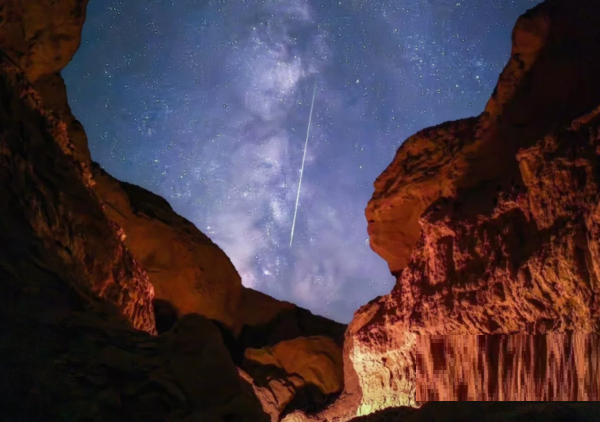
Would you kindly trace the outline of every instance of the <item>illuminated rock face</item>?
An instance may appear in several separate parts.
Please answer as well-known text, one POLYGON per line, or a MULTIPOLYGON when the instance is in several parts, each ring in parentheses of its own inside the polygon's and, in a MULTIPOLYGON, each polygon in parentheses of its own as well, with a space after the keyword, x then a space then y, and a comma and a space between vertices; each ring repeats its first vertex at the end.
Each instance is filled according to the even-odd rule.
MULTIPOLYGON (((519 18, 513 33, 513 52, 491 100, 480 117, 442 124, 411 137, 400 147, 393 162, 375 183, 375 193, 366 210, 373 249, 385 259, 398 279, 393 291, 358 310, 346 333, 345 358, 355 373, 347 378, 345 391, 355 396, 356 414, 362 415, 392 406, 417 406, 424 399, 418 389, 416 344, 422 336, 453 334, 537 334, 569 332, 592 333, 600 329, 599 198, 600 104, 600 3, 593 1, 571 2, 548 0, 519 18)), ((508 378, 498 380, 506 396, 517 397, 526 392, 508 378)), ((551 391, 535 390, 532 368, 522 369, 531 386, 527 393, 549 397, 551 391)), ((457 398, 465 392, 441 386, 431 394, 457 398)), ((560 394, 592 397, 593 385, 586 393, 573 386, 560 394)), ((517 346, 551 359, 541 348, 536 350, 529 339, 517 346)), ((547 379, 558 380, 565 369, 550 365, 547 379)), ((568 348, 556 348, 556 357, 565 358, 568 348)), ((491 362, 483 376, 497 369, 491 362)), ((474 381, 480 374, 464 375, 474 381)), ((482 392, 479 397, 491 397, 492 393, 482 392)))
POLYGON ((516 171, 515 153, 521 148, 530 146, 551 131, 570 124, 571 120, 597 107, 600 94, 600 79, 596 76, 600 67, 600 60, 596 53, 599 35, 595 0, 585 0, 574 4, 560 0, 548 0, 519 18, 513 32, 511 58, 500 76, 497 86, 483 113, 477 117, 444 123, 436 127, 425 129, 406 140, 398 150, 392 162, 375 182, 375 192, 366 209, 371 248, 388 262, 392 272, 397 273, 407 266, 421 233, 419 220, 424 211, 440 197, 453 197, 458 189, 475 186, 485 180, 492 180, 516 171))
MULTIPOLYGON (((90 169, 81 159, 62 112, 68 108, 54 108, 66 95, 60 93, 62 82, 59 75, 60 65, 48 67, 46 59, 60 53, 66 35, 61 31, 72 24, 69 16, 80 13, 83 2, 33 1, 3 2, 0 8, 0 197, 0 319, 2 370, 0 381, 0 406, 3 420, 139 421, 184 419, 205 421, 230 420, 253 422, 268 420, 250 387, 241 381, 217 327, 199 315, 183 317, 167 335, 156 337, 152 304, 153 288, 146 274, 124 244, 122 229, 107 218, 94 192, 90 169), (7 25, 28 35, 34 27, 36 41, 26 45, 35 51, 22 62, 6 54, 22 49, 7 50, 7 25), (53 86, 59 89, 57 97, 47 97, 53 86), (197 379, 212 380, 200 384, 197 379)), ((79 25, 72 34, 78 44, 79 25)), ((63 56, 65 64, 71 56, 63 56)))
POLYGON ((67 65, 80 45, 81 39, 81 32, 85 17, 86 7, 89 0, 4 0, 0 8, 0 49, 12 59, 26 74, 30 81, 35 82, 41 77, 59 72, 67 65))
MULTIPOLYGON (((84 130, 70 112, 60 71, 77 49, 87 1, 9 0, 0 6, 0 302, 0 325, 7 341, 0 342, 3 370, 0 380, 0 407, 10 420, 90 420, 140 421, 161 420, 256 422, 277 419, 307 383, 317 386, 323 396, 341 389, 341 358, 345 385, 337 401, 318 414, 301 409, 283 416, 283 422, 326 421, 381 421, 480 420, 483 412, 496 415, 488 420, 570 420, 594 414, 584 405, 487 405, 449 407, 420 401, 435 399, 598 399, 598 339, 582 335, 599 331, 600 209, 599 199, 600 103, 600 4, 595 0, 548 0, 520 19, 514 31, 512 56, 483 115, 425 130, 407 140, 378 182, 367 212, 373 248, 387 260, 398 281, 392 292, 360 308, 346 333, 342 358, 339 349, 342 326, 240 286, 239 277, 221 250, 177 215, 158 196, 121 184, 92 166, 84 130), (179 318, 164 335, 155 336, 152 282, 164 300, 174 303, 179 318), (245 348, 259 369, 238 370, 220 330, 204 317, 189 312, 205 313, 235 332, 234 346, 245 348), (176 241, 161 257, 139 239, 147 235, 176 241), (514 334, 497 342, 491 337, 481 342, 476 334, 514 334), (128 226, 110 204, 138 222, 128 226), (205 273, 203 255, 220 264, 205 273), (162 280, 146 273, 157 268, 170 275, 162 280), (172 259, 183 244, 197 249, 172 259), (184 283, 202 272, 198 288, 184 283), (580 332, 573 342, 560 335, 570 331, 580 332), (316 335, 331 337, 312 341, 298 337, 316 335), (471 335, 442 338, 442 345, 431 335, 471 335), (258 385, 260 374, 267 374, 268 382, 258 385), (517 334, 553 334, 545 338, 517 334), (527 356, 514 366, 515 355, 527 356)), ((309 394, 307 404, 320 396, 309 394)))
MULTIPOLYGON (((0 52, 0 89, 3 102, 0 112, 0 224, 3 228, 0 247, 6 255, 5 259, 18 275, 19 269, 15 262, 33 260, 40 268, 53 274, 79 293, 106 299, 136 328, 149 332, 155 332, 154 317, 151 304, 153 290, 145 273, 122 242, 122 231, 106 218, 91 189, 92 184, 89 169, 78 159, 65 122, 59 113, 47 106, 28 75, 6 54, 0 52)), ((38 33, 40 39, 53 38, 55 23, 48 17, 48 33, 38 33)), ((0 31, 3 37, 10 22, 3 21, 0 31)), ((38 55, 31 53, 30 65, 35 66, 38 55)), ((73 29, 72 36, 78 39, 80 27, 73 29)), ((12 11, 10 2, 2 11, 12 11)), ((31 21, 25 21, 24 25, 26 30, 31 21)), ((44 19, 36 15, 30 19, 44 19)), ((44 61, 40 69, 47 69, 44 61)))
POLYGON ((331 399, 332 395, 341 391, 343 383, 342 349, 332 340, 326 337, 317 336, 313 337, 302 337, 280 342, 274 346, 258 349, 246 349, 244 362, 242 366, 244 373, 243 377, 251 381, 253 385, 255 393, 262 403, 264 411, 270 415, 272 421, 277 422, 281 417, 297 408, 306 411, 321 409, 331 399))
POLYGON ((87 1, 8 0, 0 4, 0 249, 0 312, 2 372, 0 379, 0 409, 5 420, 138 421, 164 420, 261 422, 269 420, 253 390, 253 386, 241 379, 224 335, 239 334, 241 346, 251 345, 259 347, 307 332, 334 333, 339 360, 343 326, 242 287, 240 278, 224 253, 192 225, 174 213, 162 198, 134 186, 121 184, 92 165, 85 133, 68 106, 65 86, 59 72, 70 59, 79 44, 87 1), (155 318, 155 290, 180 308, 167 331, 157 336, 155 318), (161 251, 155 243, 139 240, 142 236, 170 244, 161 251), (130 218, 126 224, 115 216, 119 211, 130 218), (163 278, 147 275, 154 270, 161 270, 163 278), (218 327, 198 312, 222 323, 218 327))
POLYGON ((600 337, 596 334, 553 334, 543 335, 523 335, 475 336, 463 335, 441 336, 418 336, 416 345, 417 399, 422 402, 431 401, 598 401, 600 397, 600 379, 597 375, 600 370, 600 337))
POLYGON ((155 290, 156 298, 168 302, 175 307, 180 315, 199 313, 208 318, 219 321, 232 330, 235 326, 242 290, 241 278, 225 253, 190 222, 175 213, 166 200, 144 189, 115 179, 95 165, 93 169, 93 176, 96 183, 94 188, 103 205, 107 216, 122 228, 126 234, 125 243, 149 275, 155 290))

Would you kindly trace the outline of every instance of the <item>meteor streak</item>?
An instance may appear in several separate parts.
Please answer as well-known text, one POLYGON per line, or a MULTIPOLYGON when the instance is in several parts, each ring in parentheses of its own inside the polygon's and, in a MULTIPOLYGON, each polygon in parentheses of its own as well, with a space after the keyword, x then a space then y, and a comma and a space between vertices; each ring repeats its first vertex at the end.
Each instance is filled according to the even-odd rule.
POLYGON ((310 112, 304 149, 299 182, 296 201, 295 206, 295 210, 293 219, 293 223, 291 231, 290 244, 290 249, 292 246, 295 226, 298 208, 299 201, 305 162, 308 143, 311 124, 316 91, 317 81, 316 77, 314 85, 310 112))

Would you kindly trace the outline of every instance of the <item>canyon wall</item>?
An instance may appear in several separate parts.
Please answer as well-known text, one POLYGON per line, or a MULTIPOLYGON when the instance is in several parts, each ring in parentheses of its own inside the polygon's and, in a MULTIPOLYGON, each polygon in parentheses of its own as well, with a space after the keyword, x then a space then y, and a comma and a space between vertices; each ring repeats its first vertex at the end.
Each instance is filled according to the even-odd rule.
MULTIPOLYGON (((479 117, 450 122, 422 131, 405 141, 390 165, 375 183, 375 192, 366 209, 372 248, 385 259, 398 279, 391 293, 359 309, 349 327, 345 345, 345 364, 352 367, 356 374, 347 378, 346 392, 359 396, 357 414, 365 414, 392 406, 415 405, 432 397, 456 398, 462 394, 457 387, 452 393, 439 377, 447 376, 456 381, 447 370, 437 376, 419 357, 440 355, 452 349, 456 365, 480 364, 489 371, 497 370, 491 362, 482 362, 479 349, 460 346, 460 341, 447 340, 447 349, 439 349, 428 336, 439 335, 545 334, 574 332, 593 335, 587 340, 593 343, 600 326, 598 232, 600 127, 600 3, 591 0, 575 2, 548 0, 520 17, 514 29, 512 54, 484 111, 479 117)), ((597 385, 589 385, 588 392, 577 392, 577 382, 565 385, 560 397, 598 398, 597 385)), ((498 379, 506 399, 518 400, 524 391, 509 386, 510 378, 498 379)), ((533 347, 525 335, 507 341, 521 350, 533 347)), ((569 359, 569 347, 552 344, 557 359, 569 359)), ((532 393, 536 388, 533 367, 522 371, 532 393)), ((483 388, 479 393, 468 390, 480 400, 491 399, 498 394, 483 388)), ((588 355, 586 364, 597 365, 597 355, 588 355)), ((558 380, 560 370, 550 366, 556 373, 547 375, 558 380)), ((551 393, 539 390, 540 399, 551 393)), ((476 336, 465 344, 478 344, 476 336)), ((486 356, 496 362, 502 356, 486 356)))
POLYGON ((600 396, 600 335, 550 333, 543 335, 531 335, 527 334, 475 336, 464 335, 418 336, 416 348, 416 397, 419 402, 444 401, 533 401, 596 402, 600 396))
POLYGON ((139 187, 118 181, 91 161, 84 129, 71 112, 60 72, 78 48, 87 0, 9 0, 0 5, 0 314, 2 376, 0 380, 0 405, 7 420, 94 421, 349 421, 449 421, 456 416, 473 422, 485 414, 488 421, 588 420, 594 409, 587 405, 421 403, 439 399, 599 399, 597 350, 600 306, 600 210, 598 200, 600 137, 600 3, 592 0, 547 0, 521 17, 514 28, 512 55, 482 115, 425 129, 407 140, 378 181, 366 212, 373 249, 385 259, 398 279, 391 293, 361 307, 346 331, 344 326, 242 286, 240 276, 221 249, 158 196, 139 187))
MULTIPOLYGON (((287 402, 318 401, 341 389, 341 349, 345 326, 243 287, 237 271, 222 250, 188 221, 176 214, 164 199, 137 186, 117 181, 91 160, 84 129, 71 112, 60 70, 68 63, 79 46, 87 1, 11 0, 0 4, 0 227, 0 312, 3 340, 0 345, 3 367, 0 406, 10 420, 203 420, 269 420, 285 410, 287 402), (283 405, 273 410, 258 401, 253 377, 269 371, 269 365, 257 362, 249 369, 243 360, 246 349, 258 351, 287 341, 311 345, 297 362, 319 362, 319 356, 329 356, 335 364, 312 367, 326 383, 315 390, 298 389, 288 392, 283 405), (240 378, 241 366, 249 370, 240 378)), ((284 372, 279 379, 288 383, 294 374, 284 372)))
POLYGON ((3 421, 81 421, 86 420, 147 421, 189 417, 206 420, 224 417, 231 419, 253 421, 267 420, 250 386, 240 380, 217 327, 199 315, 191 315, 179 320, 173 330, 160 338, 154 335, 153 288, 146 274, 123 242, 124 231, 106 217, 92 188, 93 181, 85 162, 80 161, 66 122, 57 111, 47 106, 35 84, 53 75, 69 60, 79 36, 83 19, 79 19, 79 28, 51 20, 74 15, 81 16, 85 2, 32 2, 4 2, 0 27, 2 51, 0 55, 0 243, 0 317, 2 376, 0 380, 0 405, 3 421), (17 24, 14 12, 40 13, 23 20, 18 31, 26 35, 33 31, 36 36, 24 43, 34 50, 5 53, 7 36, 17 24), (58 66, 48 66, 50 56, 57 58, 58 66), (210 385, 198 383, 197 379, 213 379, 210 385), (73 32, 68 35, 62 31, 66 28, 73 32))

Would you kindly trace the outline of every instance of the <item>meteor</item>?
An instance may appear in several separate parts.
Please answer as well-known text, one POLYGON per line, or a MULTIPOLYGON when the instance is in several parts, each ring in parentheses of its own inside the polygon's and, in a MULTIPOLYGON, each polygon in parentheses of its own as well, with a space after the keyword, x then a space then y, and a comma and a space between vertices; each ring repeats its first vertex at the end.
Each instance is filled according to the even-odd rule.
POLYGON ((292 246, 295 226, 300 196, 303 175, 309 136, 312 118, 315 97, 316 91, 317 82, 317 78, 315 78, 311 105, 308 124, 305 143, 301 168, 300 172, 300 176, 298 188, 292 227, 291 231, 290 242, 290 249, 292 246))

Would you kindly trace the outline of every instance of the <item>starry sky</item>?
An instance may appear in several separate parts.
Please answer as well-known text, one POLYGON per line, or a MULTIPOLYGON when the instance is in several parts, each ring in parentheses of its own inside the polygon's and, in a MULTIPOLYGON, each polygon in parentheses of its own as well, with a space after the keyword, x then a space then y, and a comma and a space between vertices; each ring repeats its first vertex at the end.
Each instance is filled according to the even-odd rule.
POLYGON ((364 209, 373 192, 373 182, 391 161, 402 141, 424 127, 481 113, 510 54, 510 34, 517 17, 540 1, 533 0, 196 0, 90 0, 81 49, 63 72, 73 113, 86 127, 93 158, 118 179, 137 184, 166 198, 176 210, 214 240, 233 261, 245 285, 342 322, 348 322, 356 309, 375 297, 390 292, 394 282, 386 263, 369 248, 364 209), (293 244, 290 248, 290 236, 315 80, 317 85, 293 244))

